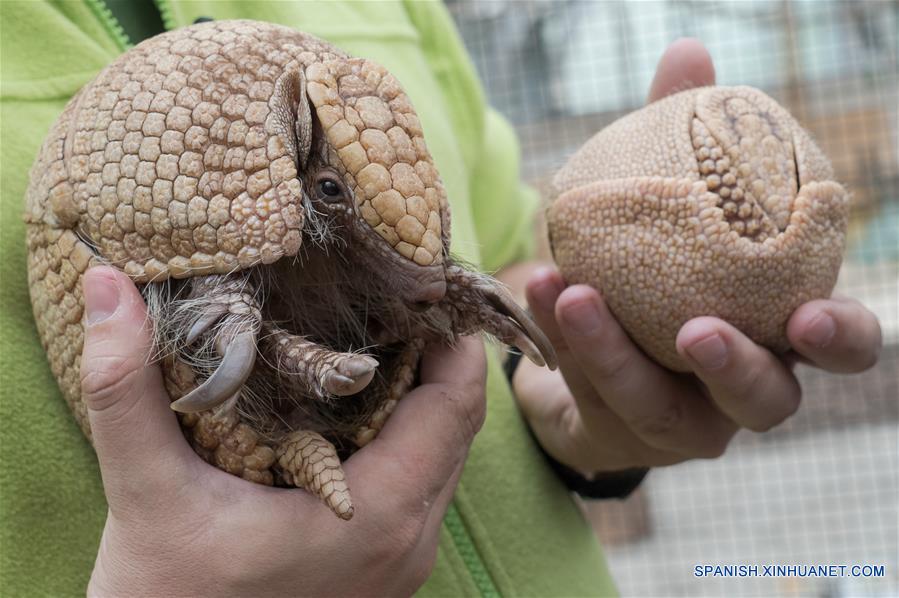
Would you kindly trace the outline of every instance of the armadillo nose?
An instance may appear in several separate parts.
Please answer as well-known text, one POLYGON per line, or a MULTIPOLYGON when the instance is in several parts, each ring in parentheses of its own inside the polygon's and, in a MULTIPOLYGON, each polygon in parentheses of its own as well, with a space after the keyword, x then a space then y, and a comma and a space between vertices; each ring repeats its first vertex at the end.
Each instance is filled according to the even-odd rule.
POLYGON ((424 311, 444 298, 446 291, 446 284, 445 280, 437 280, 422 285, 416 288, 410 297, 410 301, 412 308, 420 311, 424 311))

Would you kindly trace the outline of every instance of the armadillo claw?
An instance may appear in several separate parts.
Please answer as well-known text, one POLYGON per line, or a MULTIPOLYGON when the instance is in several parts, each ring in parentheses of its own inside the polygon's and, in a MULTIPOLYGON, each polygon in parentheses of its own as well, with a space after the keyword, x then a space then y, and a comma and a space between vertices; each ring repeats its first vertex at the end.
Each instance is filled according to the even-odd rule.
POLYGON ((553 346, 543 332, 526 311, 518 305, 503 287, 497 283, 490 285, 478 284, 476 289, 483 293, 485 298, 504 319, 500 325, 494 322, 485 323, 485 330, 494 335, 502 341, 517 348, 534 363, 539 366, 546 366, 552 370, 557 368, 557 360, 553 346))
POLYGON ((193 325, 188 332, 185 343, 187 346, 191 345, 195 342, 217 322, 224 314, 228 312, 228 304, 218 304, 209 307, 207 312, 200 317, 193 325))
POLYGON ((342 358, 332 369, 325 370, 322 382, 322 386, 327 392, 336 396, 346 396, 355 394, 363 390, 373 379, 378 363, 374 358, 363 355, 353 355, 342 358))
MULTIPOLYGON (((532 340, 527 335, 524 331, 518 329, 513 333, 514 335, 510 341, 511 345, 518 349, 523 354, 536 365, 541 367, 548 366, 541 352, 532 340)), ((555 369, 555 364, 550 365, 550 369, 555 369)))
POLYGON ((183 413, 193 413, 214 408, 227 401, 241 389, 253 370, 256 356, 256 340, 255 331, 246 330, 236 334, 224 349, 222 361, 214 373, 199 386, 186 395, 171 404, 173 410, 183 413))
POLYGON ((276 451, 276 455, 282 476, 287 483, 307 490, 315 495, 330 508, 335 515, 344 520, 350 520, 355 512, 345 477, 335 447, 318 433, 305 430, 293 432, 284 437, 276 451))
POLYGON ((304 337, 294 335, 274 325, 268 324, 269 332, 263 339, 273 352, 275 363, 279 372, 292 376, 315 398, 322 400, 335 396, 346 396, 358 393, 369 385, 380 362, 370 356, 353 353, 337 352, 311 341, 304 337))

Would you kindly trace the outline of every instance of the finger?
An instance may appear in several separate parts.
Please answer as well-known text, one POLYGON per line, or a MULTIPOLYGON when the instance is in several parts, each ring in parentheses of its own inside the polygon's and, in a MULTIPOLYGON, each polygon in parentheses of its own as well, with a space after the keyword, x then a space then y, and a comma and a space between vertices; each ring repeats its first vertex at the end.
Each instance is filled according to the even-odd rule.
POLYGON ((516 399, 531 428, 544 448, 562 462, 583 472, 614 470, 650 463, 654 465, 669 464, 683 460, 683 456, 647 445, 604 403, 569 349, 556 320, 555 303, 565 286, 560 274, 551 268, 541 268, 534 271, 526 287, 527 301, 535 319, 553 343, 560 361, 560 370, 551 372, 524 361, 517 368, 513 379, 516 399))
MULTIPOLYGON (((571 393, 576 396, 587 396, 595 393, 590 382, 583 373, 577 360, 569 348, 556 320, 556 302, 566 286, 559 272, 549 267, 541 267, 534 271, 525 288, 527 302, 535 321, 547 337, 556 351, 560 370, 571 393)), ((597 408, 601 407, 601 401, 595 401, 597 408)))
POLYGON ((559 371, 551 371, 523 363, 516 372, 516 394, 532 430, 544 450, 562 463, 584 474, 619 470, 633 467, 670 465, 684 460, 683 454, 652 447, 636 435, 618 415, 606 406, 600 411, 581 411, 573 396, 568 392, 559 371))
POLYGON ((787 335, 794 349, 815 365, 832 372, 847 373, 861 372, 873 366, 877 361, 882 345, 882 335, 879 323, 875 315, 855 300, 838 298, 830 300, 815 300, 800 306, 791 317, 787 326, 787 335))
POLYGON ((126 275, 110 267, 95 267, 87 271, 83 280, 86 321, 84 345, 81 363, 81 393, 87 409, 94 444, 108 492, 111 485, 126 479, 136 484, 145 472, 159 467, 169 457, 190 454, 173 412, 157 365, 149 365, 152 341, 146 322, 146 307, 137 289, 126 275))
POLYGON ((348 460, 345 469, 352 481, 354 494, 359 504, 370 503, 386 508, 426 515, 434 501, 465 457, 474 436, 482 425, 486 414, 485 395, 486 371, 484 348, 480 339, 464 338, 453 348, 443 346, 430 349, 423 357, 421 367, 422 384, 400 400, 378 437, 348 460))
POLYGON ((739 425, 757 431, 765 431, 782 422, 799 408, 801 392, 797 380, 784 363, 769 351, 757 345, 731 325, 716 318, 700 317, 687 322, 681 329, 676 340, 678 353, 688 361, 695 373, 706 385, 714 401, 723 412, 739 425))
POLYGON ((428 579, 436 561, 440 538, 443 528, 443 522, 447 509, 455 494, 464 466, 464 462, 458 465, 445 486, 438 495, 419 532, 414 552, 416 557, 407 562, 410 566, 424 569, 413 573, 416 578, 428 579))
MULTIPOLYGON (((674 375, 649 359, 627 336, 595 289, 582 285, 574 285, 563 292, 556 305, 556 316, 568 346, 598 394, 634 433, 650 446, 692 456, 718 456, 722 454, 735 430, 734 426, 688 382, 674 375)), ((576 396, 583 417, 587 419, 589 410, 584 400, 576 396)))
POLYGON ((460 479, 464 469, 465 463, 464 459, 458 465, 452 474, 444 487, 439 493, 434 501, 425 523, 422 533, 422 540, 424 546, 436 545, 438 540, 442 525, 446 512, 456 493, 460 479))
POLYGON ((709 52, 699 40, 692 38, 680 38, 667 47, 657 66, 656 73, 650 88, 648 102, 653 102, 671 94, 697 87, 715 85, 715 72, 713 63, 709 52))

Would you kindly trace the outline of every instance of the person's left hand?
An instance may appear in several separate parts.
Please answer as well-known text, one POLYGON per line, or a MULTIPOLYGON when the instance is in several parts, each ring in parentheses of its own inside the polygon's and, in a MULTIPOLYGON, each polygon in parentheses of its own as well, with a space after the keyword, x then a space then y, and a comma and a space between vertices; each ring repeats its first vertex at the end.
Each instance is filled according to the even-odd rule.
MULTIPOLYGON (((692 367, 694 375, 674 374, 649 359, 628 337, 595 289, 582 285, 566 287, 559 273, 550 267, 534 271, 526 287, 527 300, 535 318, 558 352, 560 369, 552 372, 522 360, 513 378, 513 387, 522 409, 543 448, 557 460, 585 474, 673 464, 689 459, 721 456, 738 428, 766 431, 797 411, 801 390, 790 366, 798 358, 831 372, 860 372, 874 365, 881 346, 881 331, 875 316, 855 300, 837 297, 806 303, 796 310, 787 324, 787 335, 795 352, 782 360, 725 322, 711 317, 694 318, 682 327, 677 338, 677 351, 692 367)), ((648 101, 691 87, 714 84, 714 69, 706 49, 697 40, 683 39, 671 45, 660 62, 648 101)))

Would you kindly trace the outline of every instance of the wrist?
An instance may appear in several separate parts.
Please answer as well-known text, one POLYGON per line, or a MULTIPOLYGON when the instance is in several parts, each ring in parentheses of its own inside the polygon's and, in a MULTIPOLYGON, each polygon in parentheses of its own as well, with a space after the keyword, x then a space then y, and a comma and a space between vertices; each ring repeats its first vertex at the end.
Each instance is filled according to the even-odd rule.
MULTIPOLYGON (((596 467, 595 455, 588 456, 584 450, 574 451, 574 455, 589 457, 584 461, 591 464, 586 467, 573 467, 582 459, 571 459, 569 465, 549 453, 541 437, 541 432, 545 434, 548 428, 539 424, 556 418, 544 418, 539 421, 532 421, 526 416, 529 431, 545 460, 556 476, 568 489, 584 498, 592 499, 611 498, 625 498, 638 487, 649 471, 649 467, 624 465, 608 468, 596 467)), ((514 392, 523 387, 529 363, 522 363, 521 354, 513 350, 503 366, 514 392)), ((558 425, 552 425, 548 444, 572 448, 571 435, 564 438, 559 437, 560 428, 558 425)))

